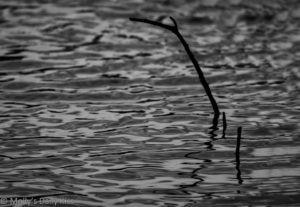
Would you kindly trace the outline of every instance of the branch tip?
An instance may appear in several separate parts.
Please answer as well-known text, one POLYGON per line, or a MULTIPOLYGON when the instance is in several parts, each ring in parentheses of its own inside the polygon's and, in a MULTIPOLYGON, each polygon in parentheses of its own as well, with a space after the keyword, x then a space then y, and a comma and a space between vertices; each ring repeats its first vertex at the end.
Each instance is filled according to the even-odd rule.
POLYGON ((175 19, 171 16, 169 18, 171 19, 173 23, 175 28, 177 29, 178 27, 175 19))

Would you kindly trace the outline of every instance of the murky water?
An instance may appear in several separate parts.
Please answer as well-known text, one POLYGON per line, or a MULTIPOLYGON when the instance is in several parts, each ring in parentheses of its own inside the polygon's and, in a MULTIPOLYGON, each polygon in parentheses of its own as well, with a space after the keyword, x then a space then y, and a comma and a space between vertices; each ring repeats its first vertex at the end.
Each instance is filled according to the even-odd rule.
MULTIPOLYGON (((1 0, 0 5, 0 46, 0 99, 1 103, 0 134, 1 139, 0 154, 0 186, 1 206, 12 206, 2 198, 33 198, 70 199, 72 204, 56 204, 62 206, 160 206, 164 207, 183 206, 299 206, 300 174, 299 104, 300 16, 300 1, 267 0, 263 1, 220 0, 208 1, 147 1, 139 0, 117 1, 77 0, 73 1, 61 0, 51 1, 15 0, 7 1, 1 0), (192 65, 175 36, 169 32, 156 27, 129 21, 128 17, 146 17, 157 19, 169 14, 176 18, 181 31, 193 50, 205 74, 221 110, 227 114, 227 129, 224 137, 221 119, 217 129, 211 129, 213 115, 211 107, 192 65), (237 170, 235 154, 237 126, 243 126, 240 154, 240 166, 237 170)), ((46 204, 35 205, 31 203, 26 206, 50 206, 46 204)))

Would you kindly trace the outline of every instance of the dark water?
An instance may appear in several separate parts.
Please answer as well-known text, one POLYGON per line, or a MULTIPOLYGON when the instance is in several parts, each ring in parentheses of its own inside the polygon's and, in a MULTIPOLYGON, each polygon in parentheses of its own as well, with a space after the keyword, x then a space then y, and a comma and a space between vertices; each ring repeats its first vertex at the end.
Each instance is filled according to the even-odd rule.
MULTIPOLYGON (((148 1, 138 0, 116 1, 77 0, 73 1, 57 1, 1 0, 0 5, 0 82, 1 119, 0 184, 1 206, 12 206, 2 198, 29 198, 70 199, 72 204, 61 204, 56 206, 160 206, 164 207, 187 206, 300 206, 300 163, 299 114, 300 6, 299 1, 267 0, 262 1, 220 0, 208 1, 148 1), (145 16, 152 19, 157 19, 170 14, 177 20, 181 31, 195 53, 201 65, 221 110, 227 114, 227 129, 224 139, 221 119, 217 130, 210 129, 213 116, 211 107, 191 63, 174 35, 167 31, 148 25, 130 22, 127 17, 145 16), (240 156, 239 176, 235 160, 236 130, 239 125, 243 127, 240 156)), ((29 206, 52 206, 30 204, 29 206)))

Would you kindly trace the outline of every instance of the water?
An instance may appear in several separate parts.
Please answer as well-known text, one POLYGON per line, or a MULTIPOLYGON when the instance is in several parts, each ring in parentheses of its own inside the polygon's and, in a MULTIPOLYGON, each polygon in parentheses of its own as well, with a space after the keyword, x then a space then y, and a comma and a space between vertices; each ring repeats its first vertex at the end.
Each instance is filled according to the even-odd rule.
MULTIPOLYGON (((14 206, 2 199, 18 198, 33 199, 45 198, 59 201, 57 206, 169 206, 299 206, 300 145, 299 134, 299 81, 300 5, 298 1, 243 1, 239 0, 219 1, 154 1, 148 2, 141 0, 111 1, 45 1, 10 0, 0 2, 1 13, 0 86, 1 115, 0 122, 0 183, 1 206, 14 206), (217 129, 211 129, 213 116, 211 107, 192 65, 175 36, 167 31, 148 25, 129 21, 128 17, 146 16, 154 20, 164 16, 171 15, 177 20, 180 30, 197 57, 222 112, 226 112, 227 126, 224 138, 221 118, 217 129), (236 162, 235 152, 237 132, 239 126, 243 127, 240 154, 240 166, 236 162), (71 201, 65 205, 64 199, 71 201)), ((46 203, 31 204, 17 206, 54 206, 46 203)))

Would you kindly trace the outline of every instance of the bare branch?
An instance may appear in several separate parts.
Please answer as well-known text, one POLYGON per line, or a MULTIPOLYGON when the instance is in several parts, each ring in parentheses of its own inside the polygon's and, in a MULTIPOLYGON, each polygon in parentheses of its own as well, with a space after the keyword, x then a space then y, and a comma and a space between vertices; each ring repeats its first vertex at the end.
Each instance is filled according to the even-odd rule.
POLYGON ((149 24, 161 27, 169 30, 175 34, 178 38, 182 44, 185 49, 187 54, 192 62, 198 74, 199 79, 210 101, 214 111, 213 127, 216 128, 218 123, 218 120, 220 113, 217 103, 214 98, 211 92, 209 85, 206 80, 203 73, 201 68, 198 63, 194 55, 191 51, 188 44, 187 43, 179 31, 178 28, 177 24, 174 18, 170 16, 170 19, 174 22, 174 26, 169 25, 161 23, 162 22, 153 21, 148 19, 132 18, 128 18, 132 21, 140 22, 149 24))

